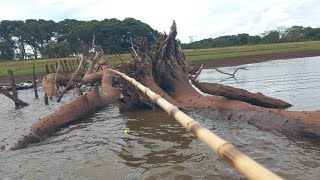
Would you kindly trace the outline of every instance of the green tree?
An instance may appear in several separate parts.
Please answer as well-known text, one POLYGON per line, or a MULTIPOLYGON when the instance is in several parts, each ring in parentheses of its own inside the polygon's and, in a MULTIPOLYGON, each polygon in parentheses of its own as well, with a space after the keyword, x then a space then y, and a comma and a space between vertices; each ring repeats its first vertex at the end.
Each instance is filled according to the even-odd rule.
POLYGON ((1 42, 0 40, 0 60, 13 60, 14 56, 13 42, 3 41, 1 42))
POLYGON ((272 31, 268 31, 262 34, 262 41, 265 43, 278 43, 280 39, 280 34, 279 32, 275 30, 270 30, 272 31))

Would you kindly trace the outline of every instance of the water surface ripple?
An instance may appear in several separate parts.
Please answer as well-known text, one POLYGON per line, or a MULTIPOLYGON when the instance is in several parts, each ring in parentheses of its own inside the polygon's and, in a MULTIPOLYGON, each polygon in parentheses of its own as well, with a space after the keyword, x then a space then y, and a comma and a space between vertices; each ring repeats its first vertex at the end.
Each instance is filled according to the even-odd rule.
MULTIPOLYGON (((8 151, 0 150, 0 179, 245 179, 237 171, 221 160, 203 144, 191 134, 187 132, 175 121, 162 111, 149 111, 119 112, 117 105, 111 105, 78 123, 74 123, 63 128, 52 136, 41 142, 30 146, 25 149, 14 151, 8 151), (125 129, 129 130, 128 134, 122 133, 125 129)), ((320 173, 320 145, 303 141, 290 139, 281 134, 272 132, 266 132, 246 123, 237 121, 226 121, 205 118, 193 111, 189 111, 188 114, 197 119, 200 123, 220 136, 234 144, 239 149, 260 163, 287 179, 319 179, 320 173)), ((297 110, 313 110, 320 109, 319 74, 320 61, 319 57, 268 62, 246 65, 250 70, 246 71, 239 71, 236 75, 236 79, 230 78, 213 70, 204 70, 198 79, 209 82, 218 82, 246 89, 253 92, 261 92, 266 95, 282 99, 295 105, 290 109, 297 110)), ((70 95, 65 96, 62 103, 50 102, 50 106, 44 106, 43 99, 34 99, 32 90, 19 91, 20 97, 31 105, 24 108, 15 109, 13 103, 4 96, 0 96, 0 146, 4 146, 13 138, 29 128, 31 124, 47 114, 57 109, 60 105, 73 99, 70 95)), ((233 71, 235 67, 220 68, 225 71, 233 71)), ((39 95, 44 97, 40 89, 39 95)))

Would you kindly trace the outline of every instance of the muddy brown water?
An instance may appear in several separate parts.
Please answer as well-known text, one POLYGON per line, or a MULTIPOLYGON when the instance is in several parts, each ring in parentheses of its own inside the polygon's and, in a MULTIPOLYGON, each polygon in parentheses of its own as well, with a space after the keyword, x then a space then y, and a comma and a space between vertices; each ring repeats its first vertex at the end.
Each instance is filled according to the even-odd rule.
MULTIPOLYGON (((84 119, 83 121, 66 126, 52 136, 41 142, 16 151, 6 151, 2 148, 15 137, 27 130, 33 122, 58 108, 62 104, 51 102, 49 106, 45 106, 42 99, 34 99, 33 90, 24 90, 19 92, 20 97, 32 105, 16 110, 13 103, 4 96, 0 96, 0 147, 0 179, 246 179, 222 160, 191 134, 187 132, 176 122, 161 111, 153 111, 119 112, 117 105, 111 105, 84 119), (123 130, 129 130, 128 134, 124 134, 123 130)), ((231 143, 257 161, 273 171, 287 179, 319 179, 320 173, 320 145, 290 138, 278 133, 264 131, 244 122, 205 118, 194 111, 186 112, 196 119, 203 125, 231 143)), ((214 81, 246 89, 253 92, 261 92, 267 95, 280 98, 293 104, 292 110, 313 110, 320 109, 320 95, 319 91, 320 83, 320 57, 314 57, 281 61, 272 61, 256 64, 245 65, 251 70, 238 72, 235 79, 211 70, 204 70, 199 79, 203 81, 214 81)), ((73 98, 69 95, 64 98, 62 103, 69 102, 73 98)), ((220 69, 229 72, 236 67, 226 67, 220 69)), ((41 89, 39 95, 43 97, 41 89)))

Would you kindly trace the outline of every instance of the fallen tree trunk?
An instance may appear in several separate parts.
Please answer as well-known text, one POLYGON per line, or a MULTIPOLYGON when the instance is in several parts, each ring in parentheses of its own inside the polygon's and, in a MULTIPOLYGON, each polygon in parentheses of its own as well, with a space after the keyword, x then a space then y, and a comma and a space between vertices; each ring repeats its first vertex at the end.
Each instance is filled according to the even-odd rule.
MULTIPOLYGON (((208 111, 213 112, 209 118, 214 119, 238 119, 266 130, 275 130, 284 134, 295 137, 297 136, 319 141, 320 137, 320 111, 306 112, 288 111, 279 109, 262 107, 244 103, 242 97, 237 100, 231 100, 221 96, 204 96, 197 92, 192 86, 189 81, 189 64, 186 60, 181 48, 179 44, 175 38, 177 34, 175 21, 173 22, 170 33, 161 35, 154 46, 155 51, 151 52, 145 45, 147 43, 140 43, 140 47, 138 47, 134 55, 134 59, 129 65, 124 65, 119 70, 140 82, 144 85, 148 84, 152 84, 152 86, 157 87, 158 91, 162 91, 162 97, 171 99, 171 103, 181 108, 189 109, 199 109, 209 115, 208 111)), ((152 102, 148 101, 143 95, 139 94, 135 88, 132 88, 124 82, 121 82, 124 96, 122 103, 129 107, 137 108, 137 105, 146 104, 152 104, 152 102)))
POLYGON ((73 101, 60 107, 58 110, 48 115, 36 122, 32 125, 30 131, 20 137, 10 144, 6 149, 15 150, 20 149, 25 147, 31 143, 38 142, 49 134, 53 132, 58 128, 64 125, 69 122, 76 120, 96 111, 101 107, 114 102, 119 98, 119 93, 117 89, 111 86, 112 76, 107 72, 103 77, 103 85, 102 90, 103 94, 100 94, 97 86, 93 86, 90 92, 86 94, 79 97, 73 101))
MULTIPOLYGON (((182 108, 199 109, 211 118, 215 120, 224 119, 241 120, 254 125, 262 129, 271 130, 275 130, 286 134, 292 136, 306 137, 310 139, 319 141, 320 137, 320 111, 308 112, 297 112, 278 109, 261 107, 249 104, 236 100, 231 100, 221 96, 204 96, 197 92, 192 86, 189 81, 189 64, 186 60, 178 41, 175 38, 177 34, 175 21, 173 22, 169 35, 161 35, 154 46, 156 51, 149 50, 147 45, 146 38, 142 38, 139 47, 132 47, 134 59, 130 63, 119 66, 118 69, 122 72, 134 78, 176 106, 182 108)), ((111 76, 104 72, 102 79, 102 90, 105 95, 101 101, 101 96, 94 95, 98 90, 94 90, 86 95, 79 97, 79 101, 74 101, 59 110, 52 115, 48 115, 32 126, 32 135, 27 135, 22 137, 21 141, 13 145, 14 149, 25 146, 29 141, 36 139, 48 130, 53 129, 82 116, 87 112, 94 111, 97 107, 118 98, 117 90, 112 85, 112 80, 111 76), (74 111, 69 109, 74 106, 74 111), (79 105, 79 109, 75 108, 79 105)), ((118 83, 122 90, 123 97, 120 100, 122 109, 131 109, 154 108, 154 103, 136 89, 136 87, 119 78, 118 83)), ((88 82, 92 83, 99 82, 102 75, 100 71, 95 72, 92 63, 87 73, 88 82)), ((45 80, 49 80, 48 76, 45 80)))
POLYGON ((226 98, 245 102, 262 107, 273 108, 281 109, 285 109, 292 106, 292 105, 284 101, 266 96, 261 93, 252 93, 245 90, 224 85, 216 83, 206 83, 200 82, 194 78, 190 78, 191 81, 193 85, 203 92, 208 94, 226 97, 226 98))

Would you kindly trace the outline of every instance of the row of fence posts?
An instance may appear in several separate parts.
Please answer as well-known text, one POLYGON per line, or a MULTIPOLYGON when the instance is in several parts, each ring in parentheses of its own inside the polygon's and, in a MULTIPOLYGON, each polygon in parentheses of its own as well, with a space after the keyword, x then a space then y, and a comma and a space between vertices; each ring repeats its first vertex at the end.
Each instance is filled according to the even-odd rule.
MULTIPOLYGON (((76 71, 75 70, 77 65, 79 65, 80 61, 79 59, 75 60, 60 60, 55 63, 55 65, 53 64, 45 64, 45 70, 46 74, 55 73, 59 62, 62 69, 62 73, 66 76, 68 73, 76 71), (49 69, 50 66, 51 72, 49 69)), ((13 71, 12 70, 8 70, 8 76, 11 88, 11 90, 12 94, 11 94, 1 86, 0 87, 0 92, 9 98, 14 101, 16 108, 26 106, 29 104, 25 102, 18 98, 18 94, 16 86, 16 83, 14 79, 13 71)), ((39 97, 37 88, 37 84, 35 68, 35 63, 33 63, 32 69, 33 87, 35 95, 35 99, 39 97)), ((48 104, 48 98, 46 93, 44 96, 44 101, 47 106, 48 104)), ((83 70, 88 68, 86 64, 87 63, 82 63, 83 70)))
MULTIPOLYGON (((61 72, 66 75, 66 74, 70 72, 74 72, 79 64, 80 62, 80 60, 78 58, 77 60, 60 60, 54 64, 46 64, 45 66, 45 70, 46 74, 55 73, 59 63, 60 63, 60 67, 62 68, 61 72), (76 61, 76 64, 75 62, 76 61)), ((82 66, 83 69, 87 69, 88 68, 86 63, 83 63, 82 66)))

